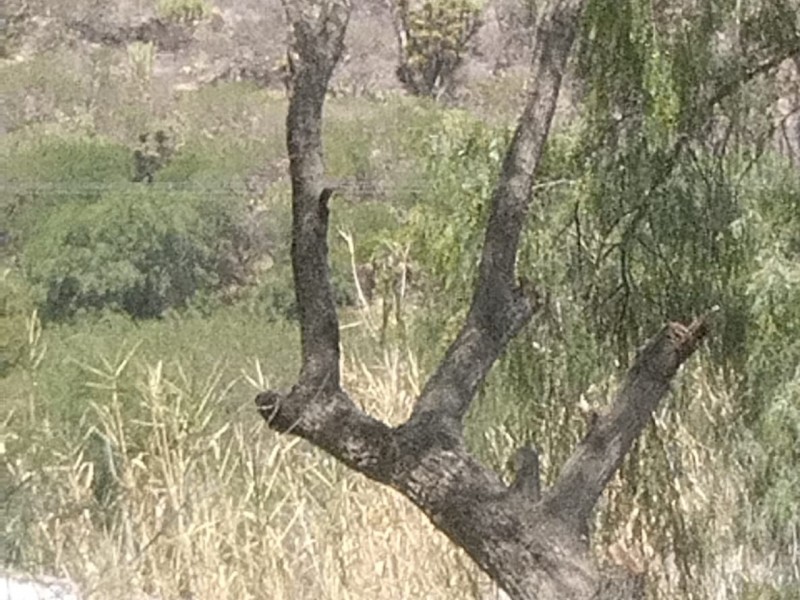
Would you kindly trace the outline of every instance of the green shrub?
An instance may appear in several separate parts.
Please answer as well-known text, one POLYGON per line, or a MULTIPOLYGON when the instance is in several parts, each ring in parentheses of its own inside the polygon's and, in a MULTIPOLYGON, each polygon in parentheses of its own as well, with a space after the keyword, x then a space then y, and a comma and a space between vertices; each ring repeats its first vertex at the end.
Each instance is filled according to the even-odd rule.
POLYGON ((437 129, 418 132, 422 139, 419 150, 423 157, 424 171, 419 180, 417 202, 409 214, 403 236, 412 246, 412 253, 420 265, 432 293, 442 294, 464 306, 468 300, 477 268, 483 231, 495 178, 499 171, 503 154, 509 139, 507 129, 491 129, 466 113, 458 111, 445 112, 437 129))
POLYGON ((34 305, 31 291, 26 283, 14 269, 0 267, 0 379, 6 376, 17 366, 25 363, 28 346, 28 320, 33 312, 34 305))
POLYGON ((246 176, 274 158, 274 152, 270 143, 239 136, 226 136, 211 138, 192 137, 187 140, 166 166, 160 170, 154 180, 158 182, 183 184, 188 183, 209 189, 215 192, 224 186, 232 187, 235 182, 241 191, 243 181, 246 176))
POLYGON ((741 435, 744 441, 739 450, 743 461, 749 464, 754 481, 751 497, 760 521, 758 533, 791 545, 800 531, 800 519, 796 510, 800 502, 800 477, 795 466, 800 458, 800 323, 800 181, 792 166, 772 160, 767 161, 748 178, 748 225, 753 233, 754 261, 747 282, 745 298, 748 310, 747 333, 747 359, 745 363, 740 412, 745 427, 741 435))
POLYGON ((26 243, 23 254, 24 265, 31 281, 39 288, 43 319, 48 320, 63 320, 81 312, 107 309, 124 312, 137 318, 162 317, 168 309, 185 308, 193 301, 233 283, 240 275, 232 265, 242 241, 237 223, 244 209, 235 197, 208 197, 187 192, 173 192, 132 184, 109 192, 95 202, 82 204, 68 203, 54 209, 44 218, 36 235, 26 243))
POLYGON ((0 192, 0 214, 5 218, 13 237, 23 244, 31 237, 40 232, 42 223, 48 219, 51 211, 69 204, 80 204, 97 200, 109 188, 130 181, 133 172, 131 151, 125 146, 100 137, 91 137, 83 135, 43 135, 40 131, 9 136, 0 143, 0 158, 7 167, 8 187, 0 192))
POLYGON ((36 132, 9 137, 2 145, 9 183, 28 184, 39 184, 51 191, 58 192, 71 191, 57 188, 86 184, 111 184, 130 180, 132 173, 131 151, 126 146, 103 137, 86 135, 55 135, 36 132))
POLYGON ((401 39, 401 61, 397 71, 398 78, 407 90, 416 95, 425 96, 436 96, 447 90, 452 83, 455 72, 461 66, 473 38, 481 25, 482 3, 474 0, 426 0, 415 5, 407 0, 393 0, 396 4, 397 25, 403 32, 401 39))
POLYGON ((157 9, 157 13, 161 18, 182 23, 190 23, 202 20, 210 16, 213 6, 208 0, 158 0, 157 9))

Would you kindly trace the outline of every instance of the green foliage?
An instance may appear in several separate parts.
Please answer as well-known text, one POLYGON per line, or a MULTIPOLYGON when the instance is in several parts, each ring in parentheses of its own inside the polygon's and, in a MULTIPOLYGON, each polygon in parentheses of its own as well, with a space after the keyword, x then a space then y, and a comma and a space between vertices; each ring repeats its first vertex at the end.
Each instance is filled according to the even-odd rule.
MULTIPOLYGON (((580 53, 580 72, 588 87, 583 153, 589 172, 584 178, 587 198, 575 215, 575 235, 579 236, 575 267, 588 275, 587 293, 600 336, 616 338, 621 363, 644 331, 665 318, 685 318, 699 306, 721 305, 725 311, 723 335, 717 338, 716 355, 735 368, 743 364, 747 307, 743 299, 748 264, 753 254, 749 228, 741 226, 746 218, 740 181, 756 158, 742 153, 736 144, 748 140, 761 145, 772 127, 759 113, 777 98, 775 89, 747 87, 761 65, 792 52, 798 41, 778 21, 789 17, 784 7, 779 10, 764 3, 746 9, 712 1, 667 7, 637 0, 630 0, 609 6, 603 2, 589 3, 580 53), (719 41, 730 39, 739 25, 737 18, 759 24, 760 36, 748 35, 744 50, 719 41), (581 235, 578 225, 595 236, 581 235)), ((750 33, 754 25, 742 25, 750 33)))
POLYGON ((245 302, 251 312, 255 318, 263 318, 269 321, 277 321, 281 320, 294 321, 298 319, 299 315, 297 308, 295 293, 290 271, 288 267, 281 269, 273 269, 260 281, 258 286, 245 302))
POLYGON ((132 170, 131 151, 124 146, 101 137, 78 135, 43 135, 39 132, 23 133, 7 137, 0 146, 0 156, 8 167, 6 180, 8 187, 0 192, 0 214, 4 214, 15 237, 24 243, 39 232, 42 221, 48 218, 50 211, 65 204, 86 202, 99 199, 105 189, 130 181, 132 170))
POLYGON ((223 174, 248 172, 264 155, 264 146, 246 139, 191 142, 177 150, 171 137, 166 155, 161 150, 161 129, 152 137, 159 151, 157 168, 143 170, 150 155, 148 148, 135 151, 97 136, 60 136, 20 135, 5 144, 12 175, 11 185, 2 205, 18 240, 27 275, 38 290, 44 320, 69 318, 84 310, 120 310, 140 318, 162 316, 167 310, 205 302, 232 288, 250 284, 270 247, 268 218, 257 219, 247 207, 244 186, 206 190, 203 186, 213 186, 223 174), (156 180, 153 186, 130 183, 134 179, 156 180), (179 191, 189 185, 199 186, 196 192, 179 191))
POLYGON ((474 0, 426 0, 414 5, 408 0, 394 0, 403 34, 401 41, 401 63, 397 70, 398 78, 408 91, 416 95, 437 97, 451 85, 455 73, 462 64, 472 39, 481 25, 482 2, 474 0))
POLYGON ((228 245, 237 243, 235 227, 238 207, 228 198, 211 201, 201 195, 183 192, 158 191, 144 187, 129 186, 106 192, 100 200, 88 203, 67 203, 51 211, 42 221, 36 235, 26 243, 23 258, 30 279, 42 292, 42 317, 48 320, 60 320, 74 316, 80 311, 108 309, 125 312, 137 318, 162 317, 168 309, 186 307, 199 296, 207 295, 228 283, 232 274, 226 273, 223 263, 228 245))
POLYGON ((243 175, 263 165, 272 155, 272 151, 267 142, 245 138, 229 136, 220 136, 212 139, 197 137, 186 139, 180 152, 175 154, 168 165, 159 171, 156 181, 167 183, 190 183, 211 188, 219 187, 219 181, 242 183, 237 178, 243 181, 243 175))
MULTIPOLYGON (((721 432, 734 430, 741 445, 737 454, 750 474, 750 500, 758 509, 756 522, 740 518, 740 534, 761 539, 775 535, 788 544, 799 527, 787 507, 798 504, 796 476, 785 467, 797 461, 796 366, 800 360, 793 339, 797 339, 796 279, 789 252, 797 209, 797 181, 760 150, 773 134, 767 108, 775 103, 781 91, 757 76, 763 65, 776 64, 797 49, 796 12, 786 2, 736 4, 705 2, 668 7, 632 0, 610 6, 602 1, 589 4, 580 54, 581 73, 588 87, 583 154, 588 173, 581 179, 586 192, 577 205, 572 229, 575 242, 569 268, 580 277, 577 288, 598 339, 612 341, 619 364, 627 364, 630 351, 665 319, 685 319, 715 304, 723 309, 710 343, 713 360, 724 368, 739 405, 707 432, 722 444, 731 443, 721 432)), ((670 537, 683 545, 672 550, 693 565, 711 557, 700 533, 691 531, 655 500, 646 504, 646 519, 661 523, 660 532, 680 524, 670 537)), ((667 472, 652 453, 642 453, 639 466, 648 478, 628 470, 629 484, 640 489, 667 472)), ((641 443, 657 449, 649 435, 641 443)), ((680 400, 677 410, 687 410, 687 400, 680 400)))
POLYGON ((210 16, 213 6, 208 0, 158 0, 157 9, 158 15, 163 19, 174 21, 181 23, 191 23, 202 20, 210 16))
POLYGON ((463 303, 470 291, 477 268, 483 225, 488 214, 487 207, 509 138, 508 130, 492 130, 464 112, 453 111, 442 115, 441 122, 432 130, 420 131, 420 150, 424 171, 420 176, 422 181, 416 203, 409 213, 405 236, 413 246, 413 253, 434 292, 463 303))
MULTIPOLYGON (((8 160, 6 164, 10 183, 31 184, 51 184, 61 186, 68 186, 78 184, 112 184, 130 180, 132 169, 131 153, 127 147, 108 139, 91 135, 20 135, 6 141, 3 145, 3 151, 8 160)), ((60 192, 52 189, 47 191, 60 192)))
POLYGON ((766 163, 751 174, 751 225, 755 233, 756 247, 753 271, 745 291, 749 310, 748 349, 742 410, 742 418, 748 429, 742 457, 752 466, 754 476, 753 499, 770 535, 787 542, 800 530, 800 523, 796 509, 800 502, 800 480, 795 466, 800 460, 800 322, 800 181, 792 167, 766 163))
POLYGON ((27 358, 28 342, 28 320, 35 309, 31 291, 26 283, 14 269, 4 268, 0 273, 0 379, 4 378, 15 368, 25 364, 27 358))
MULTIPOLYGON (((765 65, 780 57, 792 56, 800 42, 796 28, 796 9, 787 1, 772 2, 740 3, 711 1, 655 5, 645 0, 626 0, 612 5, 599 0, 589 3, 579 44, 579 73, 588 86, 588 106, 594 133, 591 139, 604 144, 610 143, 609 134, 616 137, 624 127, 630 132, 641 130, 648 144, 656 148, 675 139, 678 134, 694 134, 705 124, 716 104, 739 89, 735 82, 749 80, 765 65)), ((762 87, 762 102, 775 97, 762 87)))

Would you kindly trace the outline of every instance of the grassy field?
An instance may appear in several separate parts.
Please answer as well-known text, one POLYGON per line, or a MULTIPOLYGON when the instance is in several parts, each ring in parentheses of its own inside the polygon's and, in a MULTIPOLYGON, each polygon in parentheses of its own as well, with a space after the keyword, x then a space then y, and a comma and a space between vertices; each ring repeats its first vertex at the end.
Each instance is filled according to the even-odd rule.
MULTIPOLYGON (((9 571, 70 577, 88 598, 385 599, 496 598, 487 578, 402 497, 359 477, 302 441, 270 432, 254 409, 253 398, 261 389, 292 384, 298 368, 298 340, 288 263, 289 200, 284 143, 285 98, 238 82, 162 98, 132 93, 141 80, 113 86, 101 63, 93 87, 84 85, 87 74, 65 68, 69 56, 45 55, 24 64, 2 66, 11 109, 24 112, 24 90, 37 89, 38 113, 0 139, 0 160, 9 167, 0 182, 0 210, 7 216, 13 242, 0 250, 0 400, 0 560, 9 571), (141 134, 168 131, 175 148, 150 187, 131 181, 141 134), (127 314, 145 284, 163 296, 164 308, 148 318, 127 314), (233 255, 245 274, 230 280, 221 265, 233 255), (264 240, 242 234, 253 212, 264 240), (139 263, 165 275, 155 283, 140 278, 139 263), (270 256, 266 268, 249 255, 256 247, 270 256), (81 293, 64 292, 65 273, 76 281, 81 293)), ((652 598, 787 599, 800 597, 797 446, 800 417, 800 279, 797 268, 800 184, 778 162, 749 171, 732 209, 739 217, 736 244, 716 246, 721 231, 690 247, 700 203, 681 181, 664 197, 664 214, 652 217, 674 259, 657 263, 646 251, 631 254, 639 287, 628 299, 635 327, 621 333, 609 325, 621 301, 596 298, 616 285, 616 266, 600 264, 606 241, 600 233, 605 206, 591 195, 603 182, 579 172, 580 126, 566 123, 548 150, 544 179, 557 183, 538 194, 519 262, 550 289, 547 306, 498 364, 468 418, 469 441, 480 458, 507 475, 509 458, 520 444, 532 442, 542 451, 544 480, 550 481, 586 427, 586 414, 609 403, 629 355, 662 320, 722 299, 729 311, 717 341, 693 359, 603 499, 594 527, 598 560, 648 572, 652 598), (583 249, 597 260, 597 272, 588 274, 583 249), (715 251, 732 265, 708 266, 715 251)), ((474 114, 403 97, 382 99, 334 98, 326 105, 327 168, 331 180, 346 183, 332 210, 331 261, 341 302, 344 383, 365 410, 391 423, 401 423, 467 306, 488 195, 508 138, 509 115, 494 114, 490 125, 474 114), (359 303, 352 270, 370 263, 377 274, 376 295, 366 307, 359 303)), ((498 87, 486 86, 486 104, 494 105, 498 87)))

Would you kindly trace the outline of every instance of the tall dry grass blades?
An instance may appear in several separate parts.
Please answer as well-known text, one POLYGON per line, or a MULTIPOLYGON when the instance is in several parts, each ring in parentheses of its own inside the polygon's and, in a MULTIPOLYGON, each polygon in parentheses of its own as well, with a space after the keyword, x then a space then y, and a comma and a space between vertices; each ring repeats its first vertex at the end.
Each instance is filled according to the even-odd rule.
MULTIPOLYGON (((144 360, 142 346, 128 344, 116 357, 80 363, 86 402, 81 420, 73 427, 57 421, 53 404, 38 396, 37 370, 46 354, 35 318, 29 322, 28 403, 0 421, 2 562, 33 574, 44 572, 73 579, 86 600, 160 598, 281 599, 485 599, 498 597, 487 578, 402 497, 363 479, 298 439, 267 434, 236 391, 237 384, 265 390, 271 383, 259 360, 250 359, 235 377, 220 366, 199 377, 188 362, 144 360)), ((747 472, 725 441, 736 415, 736 396, 707 361, 700 361, 683 375, 688 382, 676 389, 623 471, 626 482, 612 481, 596 521, 596 551, 603 561, 649 572, 656 598, 769 599, 779 573, 785 573, 797 545, 779 554, 752 545, 742 518, 747 472), (681 556, 699 557, 687 563, 681 556)), ((413 351, 387 346, 380 352, 347 350, 342 373, 347 387, 368 412, 393 424, 407 419, 424 375, 413 351)), ((480 444, 485 459, 502 468, 521 440, 514 419, 493 422, 489 415, 471 443, 480 444)), ((600 411, 618 386, 612 376, 589 389, 583 402, 600 411)), ((570 439, 537 430, 530 434, 557 454, 570 439)), ((556 467, 545 459, 545 477, 556 467)))
MULTIPOLYGON (((85 598, 251 598, 255 599, 350 598, 421 598, 481 597, 488 581, 402 497, 371 485, 298 440, 264 434, 262 425, 230 403, 230 385, 216 371, 202 381, 191 381, 177 364, 139 362, 134 348, 117 360, 84 366, 87 389, 97 394, 86 410, 79 435, 60 435, 16 415, 15 430, 25 427, 31 436, 26 451, 5 456, 16 466, 8 471, 19 491, 6 512, 15 513, 15 525, 5 528, 17 550, 17 562, 34 572, 41 568, 76 581, 85 598)), ((369 366, 354 359, 348 362, 347 376, 361 397, 374 399, 371 410, 389 420, 402 419, 418 389, 416 366, 410 357, 387 351, 381 364, 369 366)), ((260 387, 265 381, 257 361, 246 378, 260 387)))

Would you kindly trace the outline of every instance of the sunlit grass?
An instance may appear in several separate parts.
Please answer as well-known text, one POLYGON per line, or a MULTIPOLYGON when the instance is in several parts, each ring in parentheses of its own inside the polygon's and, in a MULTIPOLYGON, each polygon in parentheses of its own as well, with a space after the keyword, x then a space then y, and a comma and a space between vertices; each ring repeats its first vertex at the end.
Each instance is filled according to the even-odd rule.
MULTIPOLYGON (((46 406, 31 413, 15 412, 3 426, 4 458, 8 466, 6 516, 3 557, 32 572, 45 571, 74 579, 87 598, 185 597, 208 598, 426 598, 477 597, 477 590, 490 588, 485 576, 405 499, 356 475, 304 442, 271 432, 251 407, 230 403, 233 388, 244 383, 254 393, 270 384, 260 360, 244 366, 236 377, 217 368, 191 381, 179 358, 167 362, 137 360, 136 346, 125 355, 84 365, 84 385, 94 394, 71 437, 57 436, 46 406)), ((412 357, 388 351, 376 364, 348 358, 344 377, 357 400, 373 413, 396 423, 407 415, 419 386, 412 357)))
MULTIPOLYGON (((19 570, 65 576, 76 582, 86 598, 265 598, 274 599, 331 598, 493 598, 490 581, 403 497, 354 473, 301 440, 273 433, 243 398, 276 383, 267 358, 254 357, 236 366, 205 366, 176 339, 162 353, 145 339, 121 346, 127 350, 75 359, 88 400, 72 428, 59 427, 57 407, 49 405, 35 385, 44 361, 30 363, 29 406, 18 405, 2 422, 0 452, 5 463, 3 561, 19 570)), ((735 535, 745 477, 742 467, 726 456, 723 446, 707 444, 697 432, 723 427, 733 402, 710 367, 698 359, 680 376, 680 388, 659 412, 638 453, 625 468, 648 469, 647 447, 668 441, 676 471, 670 480, 640 481, 640 493, 631 493, 630 482, 618 477, 607 490, 596 521, 595 549, 601 561, 630 569, 646 569, 658 597, 736 598, 743 588, 762 594, 771 589, 780 557, 760 551, 735 535), (661 514, 680 514, 687 532, 702 526, 709 562, 692 566, 691 596, 686 596, 682 575, 684 567, 659 536, 661 514), (645 497, 651 487, 677 510, 653 512, 645 497), (693 424, 674 409, 685 393, 690 396, 693 424)), ((357 402, 370 413, 395 425, 407 418, 422 383, 413 351, 392 348, 375 351, 368 333, 347 336, 343 380, 357 402)), ((485 432, 485 442, 498 457, 509 457, 519 443, 503 424, 485 432)), ((594 402, 609 402, 617 385, 613 376, 594 402)), ((30 337, 32 356, 43 351, 41 334, 30 337)))

